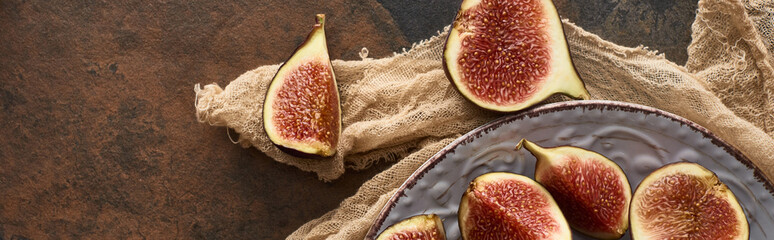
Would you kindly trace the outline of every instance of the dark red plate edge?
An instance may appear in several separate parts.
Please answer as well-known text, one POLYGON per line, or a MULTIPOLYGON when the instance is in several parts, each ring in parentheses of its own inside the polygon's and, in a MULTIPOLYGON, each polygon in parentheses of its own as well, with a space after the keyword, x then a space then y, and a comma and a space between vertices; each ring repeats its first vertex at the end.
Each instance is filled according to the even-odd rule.
POLYGON ((604 100, 579 100, 553 103, 539 106, 511 115, 503 116, 472 130, 450 143, 428 159, 399 187, 397 192, 391 197, 382 209, 367 233, 365 239, 374 239, 386 216, 395 206, 398 200, 405 195, 405 190, 413 187, 419 179, 439 162, 443 158, 461 144, 469 143, 480 137, 482 132, 486 133, 508 123, 528 117, 536 117, 546 113, 568 110, 581 107, 585 110, 620 110, 632 112, 641 112, 645 114, 654 114, 668 118, 684 125, 688 125, 691 129, 700 133, 706 138, 710 139, 711 143, 723 149, 748 168, 753 170, 756 180, 762 183, 767 190, 774 196, 774 187, 771 180, 741 152, 700 125, 689 120, 672 113, 652 107, 632 103, 604 100))

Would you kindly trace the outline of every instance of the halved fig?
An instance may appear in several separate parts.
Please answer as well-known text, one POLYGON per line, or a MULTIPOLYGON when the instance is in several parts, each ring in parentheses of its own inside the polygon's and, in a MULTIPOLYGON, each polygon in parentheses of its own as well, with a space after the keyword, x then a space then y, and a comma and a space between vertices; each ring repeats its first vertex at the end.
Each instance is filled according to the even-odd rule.
POLYGON ((329 57, 324 29, 325 16, 319 13, 316 17, 317 22, 304 42, 297 48, 293 54, 279 69, 272 81, 267 92, 263 108, 263 120, 265 129, 270 140, 281 149, 291 154, 307 157, 321 156, 325 157, 334 155, 341 129, 341 113, 338 89, 332 66, 329 57))
POLYGON ((621 168, 614 162, 598 153, 577 147, 563 146, 551 148, 544 148, 523 138, 518 144, 517 149, 524 147, 537 158, 535 173, 535 179, 547 189, 555 199, 559 207, 565 215, 571 227, 587 235, 600 239, 618 239, 627 231, 629 222, 629 206, 632 195, 629 181, 621 168))
POLYGON ((666 165, 649 174, 639 185, 634 194, 631 206, 631 228, 632 238, 637 240, 698 239, 729 240, 749 239, 749 226, 743 210, 732 192, 726 185, 722 183, 714 173, 698 164, 686 162, 680 162, 666 165))
POLYGON ((377 240, 446 240, 443 224, 439 217, 433 213, 428 215, 419 215, 405 219, 385 229, 377 238, 377 240))
POLYGON ((544 188, 534 181, 522 175, 502 172, 494 172, 479 176, 472 181, 463 196, 458 210, 459 224, 463 239, 471 240, 484 239, 521 239, 525 240, 548 239, 556 240, 571 239, 570 229, 562 213, 551 196, 544 188))
POLYGON ((463 96, 479 106, 488 109, 505 112, 517 111, 533 105, 554 94, 561 93, 576 99, 589 99, 589 95, 572 62, 559 16, 551 0, 463 0, 445 45, 443 65, 448 77, 463 96))

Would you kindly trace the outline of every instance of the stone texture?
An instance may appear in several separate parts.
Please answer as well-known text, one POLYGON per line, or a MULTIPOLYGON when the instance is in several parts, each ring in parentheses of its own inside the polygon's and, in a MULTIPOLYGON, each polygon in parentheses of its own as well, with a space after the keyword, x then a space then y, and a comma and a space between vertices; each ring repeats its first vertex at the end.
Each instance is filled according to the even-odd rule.
MULTIPOLYGON (((357 59, 360 48, 369 47, 371 57, 385 57, 435 33, 450 23, 461 0, 397 1, 349 0, 323 1, 266 1, 256 2, 230 1, 71 1, 5 0, 0 2, 0 134, 4 138, 0 147, 0 239, 176 239, 281 239, 304 223, 338 206, 339 202, 354 193, 361 183, 390 165, 384 162, 364 172, 349 172, 333 183, 322 183, 313 175, 273 161, 254 149, 244 149, 230 143, 224 128, 211 127, 195 121, 193 84, 215 82, 223 86, 244 72, 260 65, 283 62, 309 32, 315 13, 327 13, 329 48, 334 59, 357 59)), ((696 3, 687 1, 665 2, 558 0, 559 13, 602 37, 627 46, 647 45, 667 53, 667 57, 681 63, 685 61, 685 48, 690 40, 689 29, 696 3)))
POLYGON ((194 238, 281 239, 304 223, 325 213, 354 192, 361 183, 387 165, 378 166, 372 170, 350 174, 333 183, 319 182, 315 175, 275 162, 253 149, 242 149, 229 141, 224 128, 211 127, 195 121, 193 84, 216 82, 223 86, 244 72, 260 65, 283 62, 304 38, 314 23, 314 13, 328 13, 329 41, 333 58, 356 59, 360 48, 368 46, 372 57, 384 57, 408 43, 391 20, 388 13, 375 2, 352 0, 314 5, 305 1, 264 1, 252 3, 219 1, 143 2, 106 1, 64 2, 32 1, 0 1, 0 136, 4 137, 0 153, 0 239, 39 239, 58 238, 85 239, 146 238, 151 239, 194 238))
POLYGON ((578 1, 564 0, 554 0, 561 16, 570 20, 586 30, 599 35, 603 39, 625 46, 634 47, 642 45, 665 54, 666 58, 680 65, 685 64, 688 58, 686 49, 691 40, 691 25, 694 20, 698 1, 694 0, 652 1, 626 0, 582 0, 578 1))

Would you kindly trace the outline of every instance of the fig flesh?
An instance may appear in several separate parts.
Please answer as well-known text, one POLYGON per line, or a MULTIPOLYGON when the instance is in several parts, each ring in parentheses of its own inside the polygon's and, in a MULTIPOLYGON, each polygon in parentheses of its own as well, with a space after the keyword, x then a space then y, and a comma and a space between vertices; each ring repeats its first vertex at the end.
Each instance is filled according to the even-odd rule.
POLYGON ((551 194, 566 217, 571 227, 587 235, 600 239, 618 239, 626 232, 629 222, 629 206, 632 195, 629 181, 621 168, 614 162, 598 153, 577 147, 563 146, 551 148, 544 148, 523 138, 516 149, 523 147, 532 153, 537 159, 535 174, 536 181, 543 185, 551 194))
POLYGON ((589 95, 573 64, 558 13, 551 0, 463 0, 445 45, 443 66, 449 79, 462 95, 477 105, 487 109, 505 112, 517 111, 535 104, 554 94, 560 93, 576 99, 589 99, 589 95))
POLYGON ((270 140, 281 149, 291 154, 306 157, 321 156, 325 157, 334 155, 341 129, 341 114, 339 95, 335 77, 328 53, 324 27, 325 18, 324 14, 317 14, 317 22, 306 39, 280 68, 272 80, 265 98, 263 109, 263 117, 264 127, 270 140))
POLYGON ((663 166, 650 174, 638 185, 633 197, 631 207, 631 228, 632 238, 637 240, 698 239, 729 240, 749 239, 749 226, 743 210, 734 195, 728 187, 720 181, 714 173, 698 164, 686 162, 680 162, 663 166))
POLYGON ((445 233, 442 222, 438 216, 434 214, 430 214, 428 215, 419 215, 405 219, 385 229, 377 238, 377 240, 446 240, 445 233))
POLYGON ((562 213, 551 196, 544 188, 534 181, 522 175, 502 172, 494 172, 479 176, 472 181, 463 196, 458 210, 459 224, 463 239, 471 240, 484 239, 520 239, 524 240, 541 239, 551 239, 556 240, 571 239, 570 229, 562 213))

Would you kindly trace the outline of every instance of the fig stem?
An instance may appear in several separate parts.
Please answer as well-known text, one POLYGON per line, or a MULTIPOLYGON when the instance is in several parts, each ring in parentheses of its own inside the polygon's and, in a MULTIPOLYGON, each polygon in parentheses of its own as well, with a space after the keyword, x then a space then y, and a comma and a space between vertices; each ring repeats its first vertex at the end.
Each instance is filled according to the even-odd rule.
POLYGON ((591 100, 590 95, 587 90, 584 89, 583 93, 579 96, 579 99, 584 100, 591 100))
POLYGON ((546 149, 532 142, 525 139, 521 139, 523 140, 520 140, 516 147, 516 150, 518 150, 522 148, 522 147, 525 148, 535 156, 538 160, 543 159, 547 159, 548 157, 546 153, 546 149))
POLYGON ((316 14, 316 23, 317 25, 324 26, 325 20, 325 14, 316 14))

